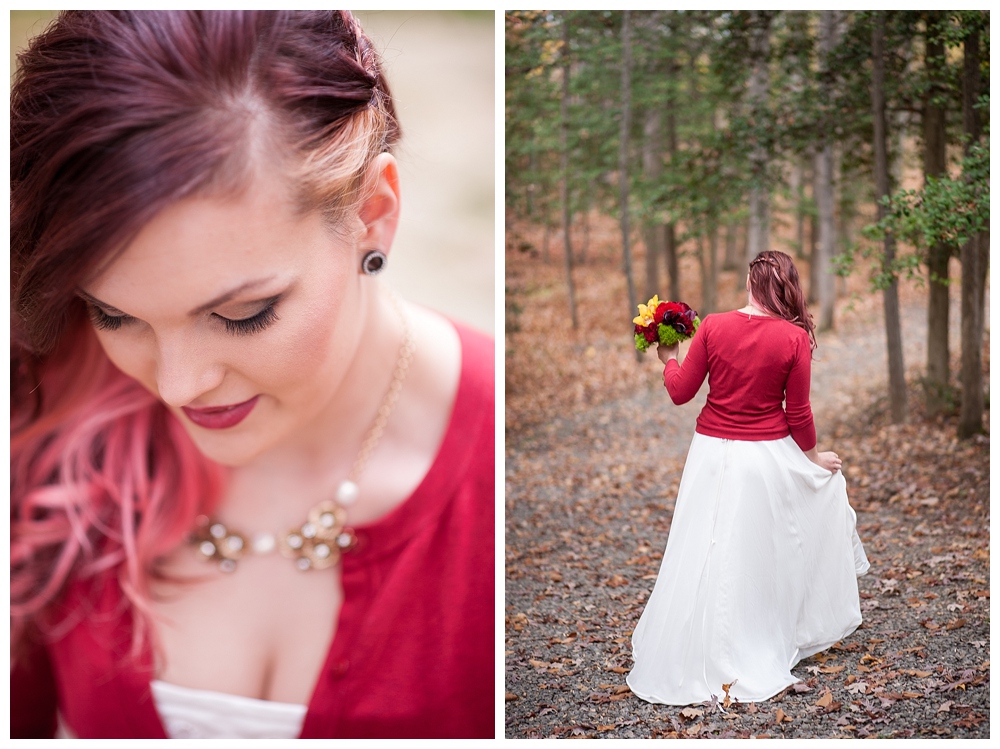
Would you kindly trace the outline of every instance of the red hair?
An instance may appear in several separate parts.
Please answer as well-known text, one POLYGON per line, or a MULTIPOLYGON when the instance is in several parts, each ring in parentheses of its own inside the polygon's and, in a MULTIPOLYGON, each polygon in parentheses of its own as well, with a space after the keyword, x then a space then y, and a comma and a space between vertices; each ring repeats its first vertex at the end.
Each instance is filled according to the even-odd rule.
POLYGON ((802 328, 808 333, 812 351, 817 348, 813 318, 807 307, 801 287, 797 270, 791 257, 784 253, 776 251, 762 251, 750 263, 748 275, 749 290, 754 300, 761 308, 802 328))
POLYGON ((182 541, 198 514, 209 511, 222 492, 225 471, 200 455, 180 423, 146 389, 114 368, 100 348, 75 289, 108 262, 164 207, 187 196, 240 190, 261 158, 280 158, 302 211, 319 210, 333 224, 362 199, 371 162, 394 145, 401 134, 375 49, 348 11, 66 11, 23 52, 11 93, 11 638, 15 646, 29 627, 48 626, 60 593, 71 581, 105 573, 116 574, 130 607, 137 610, 134 649, 142 644, 150 579, 161 556, 182 541))

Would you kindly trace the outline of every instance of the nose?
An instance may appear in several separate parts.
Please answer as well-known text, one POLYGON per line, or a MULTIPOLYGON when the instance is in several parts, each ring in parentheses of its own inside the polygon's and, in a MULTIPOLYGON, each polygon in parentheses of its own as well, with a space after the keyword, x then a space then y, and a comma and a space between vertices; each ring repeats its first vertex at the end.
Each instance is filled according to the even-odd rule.
POLYGON ((220 386, 225 375, 225 367, 211 347, 183 335, 174 335, 169 337, 161 337, 158 343, 156 370, 156 381, 159 398, 169 406, 178 408, 189 404, 220 386))

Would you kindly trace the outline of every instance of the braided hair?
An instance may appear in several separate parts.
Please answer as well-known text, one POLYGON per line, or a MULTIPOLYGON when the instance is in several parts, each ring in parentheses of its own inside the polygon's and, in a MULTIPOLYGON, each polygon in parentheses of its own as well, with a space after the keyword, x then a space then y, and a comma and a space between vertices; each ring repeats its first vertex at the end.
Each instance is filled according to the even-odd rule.
POLYGON ((801 287, 797 270, 790 255, 776 251, 761 251, 750 263, 748 275, 749 290, 754 300, 761 308, 802 328, 808 333, 812 351, 817 348, 813 318, 807 307, 801 287))

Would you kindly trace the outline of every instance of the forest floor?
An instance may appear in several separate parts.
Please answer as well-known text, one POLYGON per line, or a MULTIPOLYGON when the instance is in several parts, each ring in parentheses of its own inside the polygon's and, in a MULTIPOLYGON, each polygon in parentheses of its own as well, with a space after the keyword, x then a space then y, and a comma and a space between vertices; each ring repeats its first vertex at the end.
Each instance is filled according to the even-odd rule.
MULTIPOLYGON (((919 378, 926 336, 925 290, 906 285, 901 289, 905 355, 908 366, 910 419, 906 425, 892 425, 887 415, 885 342, 880 297, 866 292, 864 278, 852 278, 837 311, 837 330, 821 334, 813 374, 812 400, 821 449, 835 449, 843 459, 849 495, 872 569, 859 580, 863 625, 827 651, 802 661, 793 671, 802 681, 765 703, 728 705, 707 703, 683 708, 649 704, 635 697, 624 683, 632 664, 630 636, 653 585, 665 545, 681 470, 707 386, 692 403, 675 408, 663 391, 660 364, 651 352, 637 363, 631 345, 620 259, 597 251, 575 273, 581 327, 571 329, 561 262, 515 246, 507 250, 506 426, 506 737, 928 737, 983 738, 989 737, 989 435, 958 441, 954 411, 931 418, 925 414, 919 378)), ((696 306, 700 295, 694 259, 682 259, 683 299, 696 306)), ((720 310, 743 305, 732 274, 720 276, 720 310)), ((952 351, 958 354, 957 305, 953 305, 952 351)))

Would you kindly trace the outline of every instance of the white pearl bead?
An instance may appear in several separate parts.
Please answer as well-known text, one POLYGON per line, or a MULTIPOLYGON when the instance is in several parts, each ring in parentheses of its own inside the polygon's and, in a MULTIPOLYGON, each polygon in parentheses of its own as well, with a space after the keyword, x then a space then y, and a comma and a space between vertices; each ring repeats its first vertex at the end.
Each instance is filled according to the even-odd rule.
POLYGON ((314 547, 314 550, 313 550, 317 557, 322 558, 326 558, 330 556, 331 550, 327 545, 323 544, 319 544, 314 547))
POLYGON ((240 537, 236 536, 230 536, 227 540, 227 544, 230 549, 234 551, 240 551, 243 547, 243 541, 240 537))
POLYGON ((307 523, 302 526, 301 531, 303 537, 308 538, 314 538, 317 534, 317 528, 311 523, 307 523))
POLYGON ((298 559, 295 563, 297 568, 304 571, 309 569, 311 567, 311 563, 309 559, 304 557, 298 559))
POLYGON ((337 493, 337 498, 340 503, 341 504, 346 506, 354 502, 358 495, 358 487, 353 481, 346 480, 340 484, 337 493))
POLYGON ((221 539, 225 537, 227 532, 225 526, 220 523, 216 523, 211 526, 209 530, 212 537, 217 539, 221 539))
POLYGON ((266 554, 272 552, 276 546, 276 540, 274 535, 270 533, 262 533, 254 534, 251 543, 254 552, 258 554, 266 554))
POLYGON ((214 555, 216 551, 215 545, 210 541, 205 541, 201 543, 199 548, 201 553, 206 557, 210 557, 214 555))

